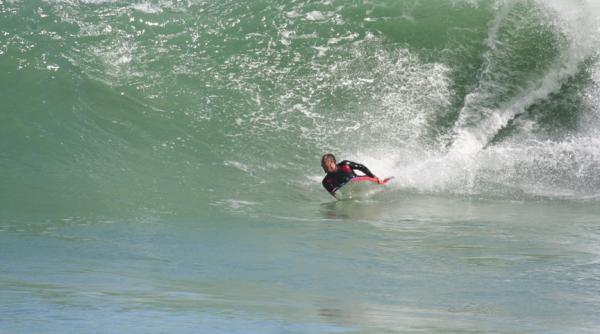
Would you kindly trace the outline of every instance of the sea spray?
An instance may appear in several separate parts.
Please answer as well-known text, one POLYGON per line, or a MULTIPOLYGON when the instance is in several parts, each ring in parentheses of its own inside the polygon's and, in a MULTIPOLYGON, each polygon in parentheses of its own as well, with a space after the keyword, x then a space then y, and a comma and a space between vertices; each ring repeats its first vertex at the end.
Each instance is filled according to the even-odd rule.
MULTIPOLYGON (((579 131, 569 131, 566 125, 557 135, 555 130, 541 130, 552 124, 538 114, 561 112, 556 109, 566 106, 551 101, 562 95, 564 101, 569 97, 571 85, 587 85, 591 80, 572 79, 576 77, 593 77, 593 69, 596 65, 598 29, 589 5, 582 7, 563 2, 539 4, 533 2, 507 1, 498 3, 497 15, 490 24, 477 83, 474 90, 465 96, 464 105, 460 108, 455 125, 440 140, 448 145, 438 150, 422 147, 407 149, 387 148, 388 161, 396 161, 396 170, 385 168, 387 173, 399 174, 398 184, 420 191, 449 192, 521 197, 525 194, 547 197, 585 198, 596 196, 599 185, 597 175, 598 160, 595 148, 595 137, 587 134, 594 127, 587 122, 582 123, 579 131), (545 47, 540 53, 517 48, 545 47), (534 41, 540 45, 519 44, 533 38, 542 38, 534 41), (522 65, 538 63, 525 70, 522 65)), ((593 118, 597 108, 589 102, 580 106, 577 117, 583 120, 593 118)), ((592 83, 583 90, 596 91, 592 83)), ((585 99, 590 100, 594 94, 587 93, 585 99)))

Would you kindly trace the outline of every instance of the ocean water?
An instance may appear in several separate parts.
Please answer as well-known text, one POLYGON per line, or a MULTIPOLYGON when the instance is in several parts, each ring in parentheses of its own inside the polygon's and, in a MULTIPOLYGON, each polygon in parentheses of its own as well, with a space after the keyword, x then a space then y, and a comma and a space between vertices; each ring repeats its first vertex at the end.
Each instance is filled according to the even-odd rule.
POLYGON ((600 333, 600 20, 600 4, 593 0, 500 0, 238 1, 0 0, 0 333, 600 333), (320 156, 326 152, 367 165, 378 176, 396 176, 391 186, 367 199, 336 201, 321 188, 320 156))

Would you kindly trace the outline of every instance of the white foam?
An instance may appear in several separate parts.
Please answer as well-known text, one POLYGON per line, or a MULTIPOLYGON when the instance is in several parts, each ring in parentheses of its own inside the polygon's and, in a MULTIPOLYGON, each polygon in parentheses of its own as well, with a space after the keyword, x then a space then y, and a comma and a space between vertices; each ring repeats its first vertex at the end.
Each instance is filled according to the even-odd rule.
POLYGON ((305 15, 306 20, 313 21, 322 21, 326 19, 326 17, 322 12, 318 11, 311 11, 305 15))
MULTIPOLYGON (((450 98, 452 94, 448 78, 449 68, 441 63, 425 63, 408 50, 400 50, 393 54, 379 53, 379 59, 378 70, 385 73, 384 81, 380 84, 384 88, 379 92, 380 105, 374 108, 370 105, 364 117, 372 133, 386 133, 386 142, 406 146, 414 145, 419 146, 419 142, 431 124, 432 117, 448 111, 450 106, 450 98)), ((354 77, 353 82, 361 82, 372 83, 370 78, 354 77)))
POLYGON ((318 57, 322 57, 326 55, 326 53, 329 49, 330 48, 319 46, 313 46, 312 48, 316 50, 318 52, 317 55, 318 57))
POLYGON ((225 200, 214 202, 209 205, 225 207, 234 210, 248 209, 247 208, 255 206, 257 203, 255 202, 243 200, 235 199, 226 199, 225 200))
POLYGON ((491 193, 500 196, 505 190, 511 197, 516 193, 538 196, 561 198, 595 198, 599 196, 600 182, 600 137, 571 137, 562 141, 522 141, 516 140, 490 147, 475 153, 465 155, 406 150, 386 155, 382 160, 378 155, 374 158, 366 154, 360 154, 356 159, 363 159, 369 167, 396 176, 396 186, 406 189, 412 189, 422 192, 446 192, 464 194, 478 194, 491 193))
POLYGON ((155 14, 163 12, 162 8, 154 4, 150 3, 138 3, 133 5, 132 4, 132 8, 138 11, 150 14, 155 14))
POLYGON ((286 13, 286 16, 289 18, 296 18, 302 16, 301 14, 294 10, 295 11, 290 11, 286 13))
POLYGON ((224 164, 226 166, 233 167, 238 169, 247 173, 250 173, 251 170, 252 169, 245 164, 237 161, 225 161, 224 164))

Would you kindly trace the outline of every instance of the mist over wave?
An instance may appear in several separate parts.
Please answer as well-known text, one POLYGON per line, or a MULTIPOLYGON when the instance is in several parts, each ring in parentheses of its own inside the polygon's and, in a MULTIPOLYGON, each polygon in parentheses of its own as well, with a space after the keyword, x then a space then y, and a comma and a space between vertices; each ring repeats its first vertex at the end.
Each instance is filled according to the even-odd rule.
POLYGON ((490 195, 508 197, 538 196, 579 200, 597 197, 599 188, 600 84, 598 5, 591 1, 379 1, 362 3, 335 1, 309 2, 251 2, 153 1, 133 3, 118 1, 0 1, 0 84, 3 103, 0 126, 0 164, 7 184, 0 192, 6 211, 125 211, 143 208, 160 212, 195 212, 217 207, 235 210, 278 199, 284 206, 326 196, 320 188, 319 156, 326 151, 365 163, 377 174, 396 176, 399 195, 405 191, 490 195))

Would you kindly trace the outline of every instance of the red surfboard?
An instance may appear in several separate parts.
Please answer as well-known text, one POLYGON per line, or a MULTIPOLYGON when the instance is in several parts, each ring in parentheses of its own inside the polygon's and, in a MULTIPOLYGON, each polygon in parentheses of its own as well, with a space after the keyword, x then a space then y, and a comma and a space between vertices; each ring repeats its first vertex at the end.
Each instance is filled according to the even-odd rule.
POLYGON ((393 177, 389 177, 384 179, 382 183, 378 183, 378 179, 366 176, 359 176, 352 179, 336 191, 334 195, 337 199, 355 199, 366 198, 384 189, 385 187, 393 177))

